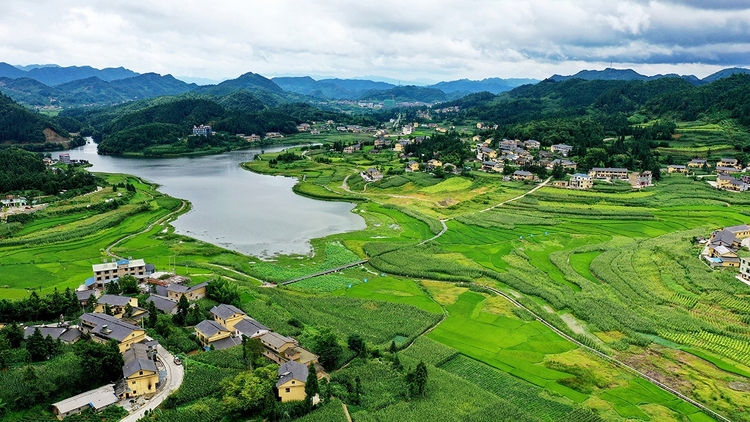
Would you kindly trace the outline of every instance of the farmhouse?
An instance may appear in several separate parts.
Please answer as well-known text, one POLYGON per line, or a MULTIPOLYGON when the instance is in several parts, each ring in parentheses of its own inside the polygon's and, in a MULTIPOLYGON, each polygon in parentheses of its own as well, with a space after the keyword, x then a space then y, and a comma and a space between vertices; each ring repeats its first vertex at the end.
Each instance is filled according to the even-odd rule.
POLYGON ((244 336, 250 338, 254 338, 259 337, 271 331, 270 329, 257 321, 248 317, 241 320, 237 322, 234 326, 235 336, 244 336))
POLYGON ((634 172, 629 175, 629 179, 630 183, 634 188, 638 188, 652 186, 652 173, 649 171, 642 172, 634 172))
POLYGON ((231 332, 223 326, 217 322, 212 320, 203 320, 194 327, 195 335, 204 347, 208 348, 213 345, 215 350, 220 350, 240 344, 231 340, 231 332))
POLYGON ((318 356, 299 346, 295 340, 289 337, 284 336, 274 332, 269 332, 260 337, 261 342, 265 347, 264 356, 277 363, 282 364, 289 361, 295 361, 305 365, 318 362, 318 356))
POLYGON ((114 391, 114 384, 109 384, 99 388, 85 392, 53 404, 52 407, 54 414, 61 420, 70 415, 79 413, 84 410, 89 408, 95 411, 100 411, 118 402, 119 400, 114 391))
POLYGON ((112 339, 116 340, 119 345, 121 353, 129 349, 133 344, 141 342, 145 339, 145 330, 139 327, 106 314, 96 313, 85 313, 80 318, 80 329, 84 334, 89 334, 94 341, 101 342, 106 342, 112 339))
POLYGON ((436 159, 432 159, 428 161, 427 164, 428 169, 433 169, 437 167, 442 167, 442 165, 443 165, 441 161, 436 159))
POLYGON ((541 145, 540 142, 535 140, 530 139, 528 140, 527 140, 523 143, 526 148, 531 149, 540 149, 541 145))
POLYGON ((175 283, 169 284, 167 287, 167 298, 176 302, 178 302, 182 296, 185 296, 188 301, 197 300, 206 297, 206 290, 208 283, 204 282, 190 287, 175 283))
POLYGON ((148 352, 148 345, 141 343, 134 345, 128 350, 123 353, 124 364, 122 368, 123 376, 123 388, 119 398, 127 398, 136 397, 144 395, 152 395, 156 392, 159 381, 159 372, 154 362, 148 352))
POLYGON ((564 144, 555 144, 551 146, 550 150, 554 153, 558 153, 564 157, 567 157, 572 150, 573 148, 572 146, 564 144))
POLYGON ((408 162, 406 167, 406 171, 413 172, 419 171, 419 163, 413 160, 408 162))
POLYGON ((720 167, 731 167, 739 170, 741 167, 739 164, 738 160, 734 158, 721 158, 721 160, 716 164, 717 168, 720 167))
POLYGON ((79 329, 74 327, 72 328, 66 324, 61 325, 45 326, 28 326, 24 327, 24 339, 28 339, 35 331, 38 328, 44 337, 50 336, 54 340, 59 340, 67 344, 74 344, 80 339, 81 333, 79 329))
POLYGON ((125 315, 129 304, 130 307, 130 313, 127 317, 136 319, 147 315, 147 310, 138 307, 138 299, 135 297, 131 297, 109 294, 105 294, 100 297, 94 310, 95 313, 105 313, 107 306, 115 318, 123 318, 125 315))
POLYGON ((750 258, 741 258, 740 261, 740 268, 739 277, 743 280, 747 282, 750 282, 750 258))
POLYGON ((201 125, 199 126, 194 126, 193 129, 193 135, 196 136, 207 136, 205 137, 211 136, 212 132, 212 130, 211 126, 201 125))
POLYGON ((129 260, 131 259, 124 259, 113 262, 92 265, 92 269, 94 273, 94 281, 98 284, 105 281, 115 279, 127 275, 131 275, 140 278, 150 275, 150 272, 147 271, 147 265, 143 259, 129 260))
POLYGON ((735 174, 740 172, 740 170, 735 167, 719 166, 718 164, 715 169, 716 173, 719 174, 735 174))
POLYGON ((534 179, 534 174, 530 172, 521 170, 518 170, 513 173, 513 180, 520 181, 533 181, 534 179))
POLYGON ((161 311, 167 314, 175 314, 177 311, 177 303, 162 296, 156 295, 150 295, 146 300, 146 302, 153 302, 156 308, 161 311))
POLYGON ((691 161, 687 163, 687 167, 694 168, 701 168, 708 165, 707 160, 699 159, 692 159, 691 161))
POLYGON ((221 304, 213 307, 210 311, 214 318, 214 321, 220 324, 225 328, 231 331, 233 330, 236 323, 246 317, 246 314, 241 310, 231 305, 221 304))
POLYGON ((500 173, 502 173, 504 169, 504 167, 502 163, 498 163, 493 161, 483 161, 482 164, 482 170, 487 171, 492 171, 500 173))
POLYGON ((580 173, 576 173, 571 176, 569 183, 570 187, 576 189, 589 189, 593 187, 593 182, 592 177, 586 174, 580 173))
POLYGON ((668 168, 668 173, 687 173, 687 167, 683 165, 669 165, 668 168))
POLYGON ((562 166, 565 170, 571 170, 575 171, 577 168, 577 163, 574 162, 569 160, 563 159, 556 159, 552 161, 545 167, 549 170, 553 170, 554 166, 558 164, 562 166))
POLYGON ((746 224, 741 225, 726 227, 724 230, 729 232, 736 236, 739 239, 744 239, 750 237, 750 226, 746 224))
POLYGON ((565 180, 554 180, 552 184, 553 187, 562 188, 566 188, 569 186, 569 182, 565 180))
POLYGON ((625 168, 604 168, 594 167, 588 172, 589 176, 595 179, 621 179, 623 180, 628 179, 628 170, 625 168))
POLYGON ((308 366, 292 361, 281 364, 278 370, 278 379, 276 386, 280 400, 283 402, 294 401, 300 401, 306 399, 305 386, 309 372, 308 366))
POLYGON ((369 182, 378 181, 383 179, 383 175, 381 172, 374 168, 369 168, 369 169, 360 173, 361 177, 367 182, 369 182))

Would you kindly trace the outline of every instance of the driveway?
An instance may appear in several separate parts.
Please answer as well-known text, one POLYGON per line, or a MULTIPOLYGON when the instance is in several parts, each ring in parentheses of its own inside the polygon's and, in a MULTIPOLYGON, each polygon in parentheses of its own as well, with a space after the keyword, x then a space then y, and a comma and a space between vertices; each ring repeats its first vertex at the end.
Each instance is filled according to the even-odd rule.
POLYGON ((157 345, 158 358, 164 365, 166 369, 166 385, 162 386, 161 390, 136 411, 128 416, 122 419, 122 422, 135 422, 142 417, 147 410, 151 410, 157 407, 173 391, 179 388, 184 378, 184 366, 174 364, 174 356, 160 345, 157 345))

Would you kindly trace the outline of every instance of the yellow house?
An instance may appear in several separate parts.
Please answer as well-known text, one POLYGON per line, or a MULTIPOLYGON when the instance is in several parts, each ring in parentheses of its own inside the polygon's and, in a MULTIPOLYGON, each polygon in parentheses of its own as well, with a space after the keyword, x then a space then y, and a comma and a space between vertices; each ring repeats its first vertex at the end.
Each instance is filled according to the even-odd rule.
POLYGON ((170 300, 179 301, 182 296, 185 296, 188 301, 197 300, 206 297, 206 288, 208 283, 204 282, 190 287, 174 283, 169 285, 167 289, 167 296, 170 300))
POLYGON ((721 160, 715 165, 718 167, 732 167, 737 169, 741 169, 741 167, 739 164, 738 160, 734 158, 721 158, 721 160))
POLYGON ((441 161, 436 159, 432 159, 427 162, 429 168, 430 167, 434 168, 438 167, 442 167, 442 165, 443 165, 441 161))
POLYGON ((396 152, 402 152, 403 150, 404 149, 402 144, 398 143, 395 143, 393 149, 396 152))
POLYGON ((226 329, 233 332, 236 324, 247 316, 242 310, 241 310, 231 305, 221 304, 213 307, 210 311, 213 316, 215 321, 220 324, 226 329))
POLYGON ((705 165, 707 165, 707 160, 699 159, 692 159, 691 161, 687 163, 687 167, 696 168, 701 168, 705 165))
POLYGON ((727 227, 723 229, 735 235, 738 239, 742 239, 750 237, 750 226, 744 224, 742 225, 727 227))
POLYGON ((687 167, 683 165, 669 165, 668 168, 668 173, 686 173, 687 171, 687 167))
POLYGON ((305 385, 309 372, 308 367, 294 361, 290 361, 281 365, 278 370, 278 380, 276 384, 278 395, 282 402, 297 401, 301 401, 306 398, 305 385))
POLYGON ((196 336, 204 346, 210 346, 211 343, 227 338, 231 336, 231 332, 217 322, 212 320, 204 320, 194 327, 196 336))
POLYGON ((138 307, 138 299, 134 297, 130 297, 118 295, 106 294, 98 298, 96 307, 94 311, 96 313, 105 313, 106 305, 109 305, 112 314, 117 318, 122 318, 123 315, 128 304, 133 308, 138 307))
POLYGON ((101 313, 85 313, 80 318, 80 330, 84 333, 89 334, 94 341, 101 342, 106 342, 112 339, 116 340, 119 344, 120 352, 122 353, 131 348, 133 344, 141 342, 145 340, 145 331, 139 327, 109 315, 101 313))
POLYGON ((720 188, 724 188, 728 187, 735 178, 726 174, 719 174, 716 179, 717 187, 720 188))
POLYGON ((149 395, 156 393, 159 376, 158 370, 153 360, 149 357, 148 346, 142 343, 133 344, 131 348, 123 353, 124 364, 122 368, 124 388, 120 394, 120 398, 128 398, 149 395))
POLYGON ((534 179, 534 174, 530 172, 521 170, 519 170, 514 172, 512 178, 516 181, 533 181, 534 179))
POLYGON ((415 161, 409 161, 408 165, 407 163, 407 168, 411 171, 419 171, 419 163, 415 161))

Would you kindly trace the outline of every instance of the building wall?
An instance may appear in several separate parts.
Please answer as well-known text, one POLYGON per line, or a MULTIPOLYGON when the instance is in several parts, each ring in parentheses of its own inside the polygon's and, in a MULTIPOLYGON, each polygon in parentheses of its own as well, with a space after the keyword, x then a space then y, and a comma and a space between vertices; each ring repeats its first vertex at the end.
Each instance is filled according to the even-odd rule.
POLYGON ((295 381, 297 380, 292 380, 278 387, 278 393, 280 398, 282 402, 295 401, 301 401, 305 399, 306 395, 304 390, 305 386, 305 382, 295 381))
POLYGON ((215 316, 215 321, 219 323, 229 330, 234 332, 234 326, 240 321, 244 318, 244 315, 234 314, 233 316, 228 318, 225 320, 220 319, 219 317, 215 316))
POLYGON ((207 346, 211 343, 218 341, 231 336, 231 332, 223 331, 216 334, 210 337, 205 336, 197 330, 195 330, 196 335, 203 345, 207 346))
POLYGON ((126 389, 123 393, 123 397, 134 397, 156 393, 156 384, 159 380, 158 373, 150 371, 143 371, 143 376, 138 373, 134 374, 125 380, 126 384, 126 389))

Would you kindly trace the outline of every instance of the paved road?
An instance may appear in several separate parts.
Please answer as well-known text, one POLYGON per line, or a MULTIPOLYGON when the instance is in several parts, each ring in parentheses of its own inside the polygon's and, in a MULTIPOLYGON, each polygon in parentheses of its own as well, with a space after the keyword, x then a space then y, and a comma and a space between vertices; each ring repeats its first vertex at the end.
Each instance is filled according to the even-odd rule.
POLYGON ((151 410, 157 407, 173 391, 179 388, 184 378, 184 366, 174 364, 174 356, 160 345, 158 347, 158 359, 164 364, 167 373, 166 378, 166 383, 159 392, 146 402, 146 404, 130 415, 122 419, 122 422, 135 422, 142 417, 147 410, 151 410))

